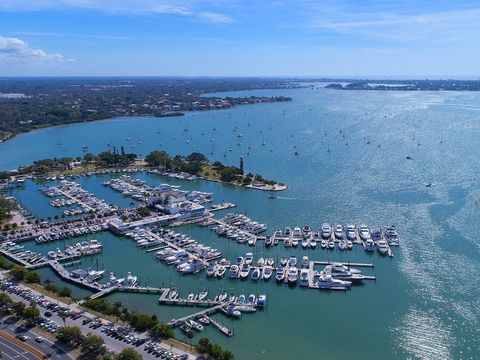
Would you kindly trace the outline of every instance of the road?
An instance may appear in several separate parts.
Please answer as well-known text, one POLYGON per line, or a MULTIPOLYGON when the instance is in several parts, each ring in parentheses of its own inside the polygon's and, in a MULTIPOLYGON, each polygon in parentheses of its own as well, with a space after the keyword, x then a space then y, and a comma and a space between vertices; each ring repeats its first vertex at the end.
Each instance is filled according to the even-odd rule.
POLYGON ((37 356, 30 352, 26 350, 22 347, 1 337, 0 338, 0 349, 2 353, 2 359, 23 360, 39 360, 37 356))
MULTIPOLYGON (((73 359, 70 355, 61 349, 53 342, 49 339, 45 338, 43 342, 39 343, 34 340, 40 335, 29 329, 23 326, 16 322, 14 318, 10 317, 8 318, 1 318, 1 323, 0 330, 5 332, 14 337, 16 337, 19 335, 26 335, 31 338, 27 342, 29 345, 34 347, 43 353, 49 356, 50 359, 55 360, 69 359, 73 359)), ((28 359, 34 359, 38 360, 38 357, 30 353, 26 350, 20 347, 19 345, 13 344, 18 348, 22 349, 23 352, 27 352, 29 355, 28 359)), ((3 352, 3 342, 0 347, 3 352)), ((0 337, 0 340, 8 341, 0 337)), ((14 358, 19 359, 18 356, 14 358)), ((17 356, 18 354, 14 355, 17 356)))

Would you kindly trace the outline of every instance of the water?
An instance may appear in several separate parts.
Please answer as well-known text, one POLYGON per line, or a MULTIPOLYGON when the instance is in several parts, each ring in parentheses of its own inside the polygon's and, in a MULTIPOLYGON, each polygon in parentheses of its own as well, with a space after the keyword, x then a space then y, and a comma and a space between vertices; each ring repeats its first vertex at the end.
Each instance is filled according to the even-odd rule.
MULTIPOLYGON (((480 267, 478 234, 480 194, 479 178, 480 93, 453 92, 373 92, 296 89, 255 91, 255 94, 292 96, 292 103, 254 105, 221 111, 188 114, 181 118, 124 118, 41 130, 20 136, 0 145, 0 168, 7 169, 45 157, 82 155, 81 146, 88 145, 91 152, 106 150, 109 143, 144 155, 155 148, 185 155, 197 150, 208 155, 210 159, 238 165, 240 156, 245 156, 245 169, 288 184, 290 188, 273 201, 265 193, 209 182, 188 182, 144 174, 138 175, 151 183, 170 182, 191 189, 214 192, 216 201, 232 201, 238 204, 236 211, 268 224, 269 228, 309 224, 317 228, 323 223, 366 223, 373 227, 396 222, 401 238, 401 248, 394 249, 395 259, 384 258, 358 250, 346 253, 328 252, 321 249, 305 252, 313 259, 352 260, 375 263, 375 269, 364 271, 377 275, 377 281, 354 287, 346 293, 332 293, 279 286, 273 281, 255 284, 250 281, 210 280, 203 274, 180 278, 174 269, 156 262, 153 255, 136 248, 132 241, 106 232, 92 236, 104 242, 104 253, 83 261, 82 266, 103 267, 120 275, 131 271, 140 277, 142 284, 177 286, 183 294, 205 287, 212 293, 223 288, 245 293, 267 293, 267 309, 235 321, 219 316, 221 321, 235 330, 235 337, 227 338, 210 328, 206 335, 233 351, 238 359, 288 359, 300 357, 334 359, 475 359, 480 357, 479 333, 480 293, 477 283, 480 267), (233 130, 236 125, 244 137, 238 138, 233 130), (433 187, 426 188, 423 182, 433 182, 433 187)), ((157 305, 157 295, 114 294, 110 297, 138 310, 151 312, 166 320, 193 311, 188 309, 157 305)), ((231 259, 251 249, 214 235, 207 229, 187 225, 179 230, 202 242, 215 245, 231 259)), ((30 181, 25 190, 16 190, 15 194, 35 215, 54 216, 55 211, 30 181)), ((130 200, 102 186, 103 177, 80 180, 87 189, 115 204, 128 207, 130 200)), ((287 251, 282 247, 266 249, 259 245, 255 250, 259 255, 277 257, 291 252, 299 256, 306 253, 300 249, 287 251)), ((43 252, 66 245, 61 242, 44 246, 28 245, 43 252)), ((81 297, 87 292, 76 289, 75 295, 81 297)), ((55 276, 45 269, 45 276, 55 276)))

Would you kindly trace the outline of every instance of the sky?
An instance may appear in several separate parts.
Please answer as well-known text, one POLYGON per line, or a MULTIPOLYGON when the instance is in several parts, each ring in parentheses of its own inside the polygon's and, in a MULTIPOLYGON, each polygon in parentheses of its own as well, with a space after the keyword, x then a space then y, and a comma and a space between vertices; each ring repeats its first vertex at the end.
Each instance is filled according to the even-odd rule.
POLYGON ((421 0, 218 0, 0 0, 0 76, 301 76, 419 78, 480 78, 480 1, 444 0, 429 1, 421 0))

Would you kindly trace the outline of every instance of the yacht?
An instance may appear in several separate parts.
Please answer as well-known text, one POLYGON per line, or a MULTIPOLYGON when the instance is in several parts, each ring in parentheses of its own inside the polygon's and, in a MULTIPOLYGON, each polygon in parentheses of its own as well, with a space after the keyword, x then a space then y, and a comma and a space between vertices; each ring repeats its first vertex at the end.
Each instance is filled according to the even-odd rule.
POLYGON ((341 225, 336 225, 334 232, 335 238, 339 239, 343 239, 343 226, 341 225))
POLYGON ((200 324, 193 320, 187 320, 186 322, 187 326, 188 326, 193 329, 200 332, 201 331, 205 330, 204 329, 203 325, 200 324))
POLYGON ((288 258, 284 257, 283 256, 280 260, 281 267, 282 266, 286 266, 288 262, 288 258))
POLYGON ((263 273, 262 278, 265 280, 269 280, 271 277, 273 273, 273 268, 270 266, 268 265, 263 269, 263 273))
POLYGON ((291 244, 293 247, 297 247, 299 242, 299 239, 297 238, 292 238, 291 240, 291 244))
POLYGON ((253 281, 258 281, 262 274, 262 272, 261 268, 257 267, 256 266, 253 270, 252 275, 252 277, 251 275, 253 281))
POLYGON ((301 239, 303 237, 302 234, 301 229, 299 227, 295 227, 293 231, 292 236, 297 239, 301 239))
POLYGON ((384 230, 384 233, 389 245, 392 246, 398 246, 399 244, 399 240, 395 225, 391 224, 393 225, 387 225, 384 230))
POLYGON ((267 299, 266 295, 259 295, 257 302, 257 306, 260 307, 264 307, 266 305, 266 301, 267 299))
POLYGON ((302 286, 309 286, 308 277, 308 273, 309 273, 307 269, 301 269, 299 277, 299 285, 302 286))
POLYGON ((289 285, 290 284, 294 284, 297 282, 298 276, 298 269, 295 267, 290 267, 287 273, 287 277, 289 285))
POLYGON ((376 246, 379 253, 383 255, 387 253, 388 251, 388 247, 387 242, 383 239, 376 241, 376 246))
POLYGON ((314 238, 311 238, 309 242, 309 247, 312 248, 316 248, 317 242, 318 241, 314 238))
POLYGON ((353 248, 353 242, 351 240, 347 240, 346 242, 347 246, 347 249, 350 250, 353 248))
POLYGON ((323 248, 327 248, 328 246, 328 241, 326 239, 322 239, 321 242, 321 247, 323 248))
POLYGON ((347 234, 347 239, 351 240, 355 240, 356 236, 355 227, 354 225, 347 225, 346 236, 347 234))
POLYGON ((256 296, 254 294, 250 294, 248 297, 247 302, 250 304, 255 305, 256 303, 256 296))
POLYGON ((333 276, 340 275, 360 274, 362 272, 361 271, 357 269, 353 269, 346 266, 341 263, 335 262, 334 261, 331 265, 327 265, 325 268, 325 272, 330 272, 333 276))
POLYGON ((216 266, 218 265, 210 263, 207 268, 206 270, 207 274, 207 277, 212 277, 214 276, 216 271, 216 266))
POLYGON ((268 237, 268 235, 265 240, 265 246, 268 247, 269 247, 274 245, 274 241, 275 237, 273 236, 268 237))
POLYGON ((351 284, 351 282, 333 278, 330 274, 321 274, 315 284, 319 289, 326 289, 343 290, 347 290, 347 289, 351 284))
POLYGON ((290 227, 286 227, 284 231, 284 236, 286 237, 290 237, 292 233, 291 229, 290 227))
POLYGON ((341 239, 338 243, 338 246, 341 251, 346 250, 347 248, 346 241, 342 240, 341 239))
POLYGON ((277 266, 277 268, 275 270, 275 280, 277 280, 279 282, 283 281, 285 278, 285 269, 283 267, 279 266, 277 266))
POLYGON ((264 266, 265 262, 265 259, 262 257, 260 257, 257 262, 257 265, 260 267, 264 266))
POLYGON ((285 277, 285 270, 282 266, 278 266, 276 269, 275 273, 275 277, 276 281, 281 282, 283 282, 285 277))
POLYGON ((310 226, 306 226, 308 225, 304 226, 302 230, 303 236, 305 238, 309 238, 311 233, 311 229, 310 226))
POLYGON ((322 238, 326 239, 330 238, 332 230, 330 225, 326 223, 323 223, 321 229, 321 234, 322 238))
POLYGON ((375 242, 370 238, 368 238, 365 242, 365 250, 369 252, 371 252, 375 251, 375 242))
POLYGON ((272 258, 267 258, 265 262, 265 264, 269 266, 273 266, 274 264, 274 259, 272 258))
POLYGON ((229 278, 237 278, 238 276, 239 269, 238 265, 234 265, 236 264, 232 265, 231 265, 229 269, 229 278))
POLYGON ((288 265, 294 267, 296 266, 297 262, 297 258, 294 256, 290 256, 290 257, 288 261, 288 265))
POLYGON ((365 240, 370 239, 370 232, 367 226, 365 225, 361 225, 359 229, 359 233, 360 237, 363 241, 367 241, 365 240))

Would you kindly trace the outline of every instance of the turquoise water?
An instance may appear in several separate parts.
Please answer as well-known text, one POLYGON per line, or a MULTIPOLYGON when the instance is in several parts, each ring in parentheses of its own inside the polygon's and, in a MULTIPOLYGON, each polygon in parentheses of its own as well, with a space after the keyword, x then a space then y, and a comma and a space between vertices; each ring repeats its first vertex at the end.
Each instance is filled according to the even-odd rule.
MULTIPOLYGON (((131 240, 104 233, 93 235, 105 244, 103 253, 85 261, 85 266, 101 266, 120 275, 130 271, 141 277, 141 282, 156 285, 175 284, 184 294, 205 286, 212 292, 224 288, 246 293, 267 293, 268 309, 235 321, 220 316, 220 320, 235 330, 235 336, 227 339, 211 328, 207 336, 233 350, 238 359, 290 359, 299 357, 329 359, 475 359, 480 357, 478 272, 480 268, 478 233, 480 189, 478 177, 480 150, 477 145, 480 134, 480 94, 455 92, 373 92, 296 89, 292 90, 261 90, 255 94, 292 96, 292 103, 247 106, 221 111, 188 114, 182 118, 124 118, 41 130, 20 136, 0 145, 0 168, 7 169, 45 157, 82 155, 81 146, 88 145, 91 152, 103 151, 111 143, 144 155, 152 149, 164 149, 173 154, 187 154, 198 150, 226 163, 238 164, 240 155, 245 157, 245 169, 288 184, 290 188, 274 200, 268 199, 266 193, 203 181, 188 182, 144 174, 137 175, 152 183, 169 182, 191 189, 214 192, 216 201, 233 201, 239 205, 236 210, 267 224, 270 228, 308 224, 317 228, 325 221, 333 223, 366 223, 373 227, 396 222, 401 238, 401 247, 395 250, 395 259, 384 258, 358 250, 346 253, 296 249, 287 251, 282 247, 267 250, 257 245, 256 252, 275 257, 291 252, 300 256, 306 253, 313 259, 355 260, 374 263, 377 281, 354 287, 346 293, 332 293, 279 286, 274 282, 254 284, 250 281, 209 280, 203 275, 179 277, 174 269, 156 262, 153 255, 138 249, 131 240), (238 138, 233 130, 236 125, 244 137, 238 138), (424 186, 426 181, 434 183, 430 189, 424 186)), ((116 294, 110 297, 140 310, 158 314, 161 319, 176 317, 193 310, 157 305, 157 295, 116 294)), ((215 245, 231 259, 250 249, 214 235, 207 229, 187 226, 179 229, 201 242, 215 245)), ((56 214, 33 182, 24 189, 14 194, 35 214, 56 214)), ((101 185, 102 176, 79 180, 88 190, 112 203, 128 207, 130 200, 101 185)), ((28 245, 45 252, 64 242, 44 246, 28 245)), ((78 290, 77 296, 84 296, 85 290, 78 290)))

